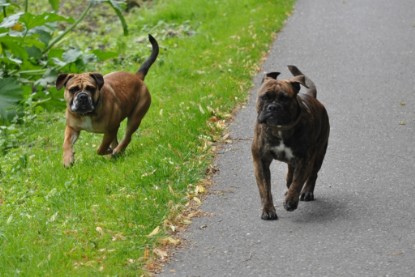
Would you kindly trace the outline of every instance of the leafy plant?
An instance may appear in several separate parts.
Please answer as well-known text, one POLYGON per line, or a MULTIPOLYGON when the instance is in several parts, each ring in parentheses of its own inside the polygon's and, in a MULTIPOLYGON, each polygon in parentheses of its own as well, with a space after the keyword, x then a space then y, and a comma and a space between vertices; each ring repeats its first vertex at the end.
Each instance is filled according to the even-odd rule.
POLYGON ((9 109, 18 102, 22 95, 22 90, 18 82, 14 79, 10 78, 6 78, 4 79, 0 79, 0 118, 9 118, 8 113, 12 112, 9 109))
POLYGON ((28 11, 28 1, 26 0, 23 7, 13 4, 8 0, 0 0, 0 6, 4 13, 0 17, 0 78, 5 78, 0 86, 0 125, 14 117, 19 112, 15 105, 21 103, 20 108, 23 108, 29 98, 31 104, 41 101, 43 106, 45 99, 52 100, 49 107, 56 107, 60 102, 56 89, 47 87, 56 79, 58 72, 65 71, 78 72, 84 70, 90 61, 103 60, 115 56, 98 53, 101 51, 95 49, 94 53, 72 48, 68 49, 58 44, 66 36, 81 22, 90 11, 93 6, 104 3, 109 4, 115 12, 122 23, 124 34, 128 35, 128 28, 125 20, 121 12, 123 1, 107 0, 90 0, 80 17, 76 20, 70 17, 61 16, 56 13, 59 7, 59 0, 48 0, 54 11, 37 14, 33 14, 28 11), (63 32, 56 32, 62 24, 70 24, 63 32), (11 13, 8 15, 9 9, 11 13))

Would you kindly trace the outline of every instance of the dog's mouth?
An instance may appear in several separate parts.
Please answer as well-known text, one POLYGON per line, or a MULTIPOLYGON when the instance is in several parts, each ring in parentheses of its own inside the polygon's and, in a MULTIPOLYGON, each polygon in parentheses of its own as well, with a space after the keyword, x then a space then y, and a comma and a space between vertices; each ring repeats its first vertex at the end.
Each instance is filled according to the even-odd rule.
POLYGON ((258 123, 273 126, 282 126, 287 125, 291 123, 291 119, 285 119, 280 117, 272 116, 272 115, 268 117, 258 117, 258 123))
POLYGON ((70 106, 71 111, 82 115, 94 112, 95 108, 92 98, 89 94, 82 92, 75 96, 70 106))
POLYGON ((282 112, 277 113, 272 111, 266 111, 266 110, 259 113, 257 119, 258 123, 263 124, 279 126, 282 125, 286 125, 290 123, 292 121, 291 114, 282 112))

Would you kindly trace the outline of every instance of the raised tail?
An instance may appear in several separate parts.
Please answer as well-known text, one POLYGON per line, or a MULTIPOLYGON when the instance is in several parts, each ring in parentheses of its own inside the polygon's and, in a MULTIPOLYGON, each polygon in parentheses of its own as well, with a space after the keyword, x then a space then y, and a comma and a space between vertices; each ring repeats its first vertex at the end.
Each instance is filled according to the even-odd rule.
POLYGON ((159 46, 156 40, 153 36, 149 34, 148 38, 152 46, 152 51, 150 56, 141 66, 138 70, 136 74, 139 75, 140 79, 144 80, 152 64, 153 64, 157 57, 159 53, 159 46))
POLYGON ((311 80, 299 70, 296 66, 292 65, 288 65, 288 68, 293 75, 294 76, 303 75, 305 79, 305 83, 307 88, 308 86, 307 94, 309 94, 315 97, 316 99, 317 95, 317 90, 315 85, 313 81, 311 80))

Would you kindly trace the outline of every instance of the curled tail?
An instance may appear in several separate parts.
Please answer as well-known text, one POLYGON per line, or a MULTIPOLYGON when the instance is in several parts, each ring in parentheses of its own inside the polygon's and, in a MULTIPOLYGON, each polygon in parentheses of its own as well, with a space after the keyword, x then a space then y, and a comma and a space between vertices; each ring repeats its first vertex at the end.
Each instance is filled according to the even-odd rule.
POLYGON ((150 56, 141 66, 138 70, 136 74, 139 75, 140 79, 143 80, 144 80, 146 75, 147 75, 149 69, 156 59, 159 53, 159 46, 156 40, 153 36, 149 34, 148 38, 152 46, 152 51, 150 56))
POLYGON ((309 94, 317 98, 317 90, 315 85, 313 81, 311 80, 299 70, 296 66, 292 65, 288 65, 288 68, 293 75, 294 76, 303 75, 305 79, 305 83, 307 88, 308 86, 307 94, 309 94))

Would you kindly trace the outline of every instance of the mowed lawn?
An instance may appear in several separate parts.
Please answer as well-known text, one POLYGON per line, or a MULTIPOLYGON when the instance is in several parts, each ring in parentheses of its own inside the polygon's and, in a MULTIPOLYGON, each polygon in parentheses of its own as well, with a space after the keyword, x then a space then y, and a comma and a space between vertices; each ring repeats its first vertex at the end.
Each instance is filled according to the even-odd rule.
MULTIPOLYGON (((118 52, 124 58, 90 66, 90 70, 105 73, 118 70, 136 71, 151 49, 146 37, 149 32, 160 42, 160 55, 146 77, 153 101, 149 111, 124 155, 116 159, 99 156, 95 153, 103 135, 82 132, 75 146, 75 165, 67 170, 62 166, 62 146, 65 123, 64 106, 53 112, 45 111, 28 117, 19 127, 20 135, 14 137, 12 132, 5 139, 19 140, 16 146, 0 156, 0 276, 139 276, 157 268, 157 263, 165 258, 165 245, 181 243, 178 239, 172 237, 182 224, 189 224, 189 218, 180 215, 190 202, 197 206, 206 187, 204 181, 215 153, 215 146, 221 142, 233 110, 246 100, 252 81, 272 41, 292 9, 293 0, 165 0, 155 2, 145 8, 132 10, 126 17, 131 33, 125 38, 117 21, 111 22, 111 26, 99 25, 97 32, 86 33, 79 30, 63 43, 92 47, 103 45, 110 51, 118 52)), ((123 134, 124 124, 119 135, 123 134)))

